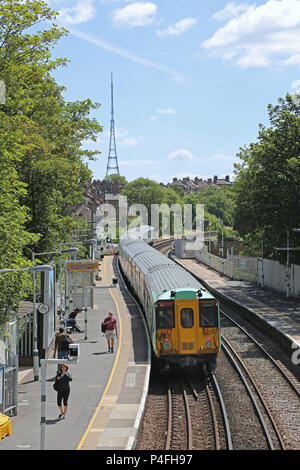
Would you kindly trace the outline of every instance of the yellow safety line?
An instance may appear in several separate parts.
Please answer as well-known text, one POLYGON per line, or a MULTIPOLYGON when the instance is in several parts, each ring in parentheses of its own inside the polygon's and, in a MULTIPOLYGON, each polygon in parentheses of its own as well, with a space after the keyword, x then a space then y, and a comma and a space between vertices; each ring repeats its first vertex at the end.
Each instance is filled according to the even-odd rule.
MULTIPOLYGON (((116 307, 118 314, 120 329, 119 342, 119 346, 117 352, 117 353, 113 367, 106 387, 104 391, 100 401, 89 423, 87 428, 76 449, 76 450, 80 450, 87 437, 88 434, 98 414, 105 398, 112 381, 115 370, 117 366, 118 361, 121 349, 122 339, 122 325, 120 313, 118 305, 114 296, 109 288, 109 292, 116 306, 116 307)), ((105 259, 104 265, 106 265, 106 256, 105 259)), ((105 268, 105 272, 106 274, 106 270, 105 268)))

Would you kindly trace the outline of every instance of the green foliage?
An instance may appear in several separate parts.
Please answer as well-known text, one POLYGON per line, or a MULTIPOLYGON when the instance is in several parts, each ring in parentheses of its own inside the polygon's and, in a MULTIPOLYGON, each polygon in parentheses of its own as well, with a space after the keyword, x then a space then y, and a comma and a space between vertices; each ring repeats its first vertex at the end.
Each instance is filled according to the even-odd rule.
MULTIPOLYGON (((257 142, 241 149, 238 155, 242 162, 236 165, 236 181, 234 187, 234 227, 253 249, 258 250, 262 240, 264 243, 264 254, 283 261, 287 255, 274 249, 286 246, 287 230, 289 230, 291 246, 299 246, 298 234, 294 233, 292 229, 300 227, 300 213, 299 208, 300 188, 300 107, 288 93, 284 99, 280 98, 276 106, 268 105, 270 125, 269 129, 261 125, 257 142)), ((291 260, 299 262, 299 254, 291 252, 291 260)))
MULTIPOLYGON (((0 173, 0 269, 27 267, 31 264, 23 257, 23 249, 29 243, 36 242, 38 237, 31 235, 23 228, 28 218, 28 212, 26 207, 20 205, 19 199, 26 192, 24 184, 20 183, 17 173, 14 167, 14 160, 17 156, 12 151, 14 150, 11 139, 3 134, 0 129, 0 154, 1 158, 0 173)), ((30 277, 23 272, 21 273, 6 273, 0 274, 0 326, 8 317, 8 309, 14 309, 19 300, 27 293, 30 288, 30 277)))
MULTIPOLYGON (((170 207, 174 204, 181 204, 181 200, 177 192, 170 188, 165 188, 160 184, 146 178, 139 178, 129 183, 128 183, 122 191, 122 195, 127 196, 127 202, 129 207, 133 205, 141 204, 146 207, 148 214, 148 224, 151 225, 151 206, 155 204, 160 205, 166 204, 170 207)), ((170 233, 172 234, 174 230, 174 216, 172 212, 170 219, 170 233)), ((160 222, 160 231, 165 230, 167 225, 167 218, 164 221, 165 226, 162 226, 162 222, 160 222)), ((164 214, 168 213, 167 208, 163 207, 161 213, 164 214)))
MULTIPOLYGON (((56 14, 42 0, 28 0, 24 2, 12 0, 0 0, 0 80, 4 81, 6 88, 6 103, 0 106, 0 268, 16 268, 28 266, 32 251, 38 252, 58 250, 59 241, 66 241, 73 228, 77 225, 72 218, 72 209, 84 200, 84 189, 86 184, 90 182, 92 174, 88 167, 87 160, 94 159, 99 152, 86 151, 82 146, 83 141, 91 140, 96 141, 97 134, 103 130, 96 120, 90 117, 90 113, 101 106, 89 99, 68 103, 63 96, 64 88, 56 83, 51 74, 56 67, 66 65, 67 59, 51 60, 51 52, 57 41, 68 32, 55 24, 56 14)), ((13 308, 30 288, 30 276, 22 274, 4 274, 0 276, 0 311, 4 312, 9 308, 13 308)), ((43 264, 52 258, 42 257, 43 264)))
MULTIPOLYGON (((205 218, 210 220, 211 224, 211 229, 216 229, 221 227, 221 223, 216 220, 222 220, 225 226, 230 226, 232 222, 233 201, 232 188, 218 188, 213 187, 202 190, 200 193, 193 193, 185 195, 183 199, 184 204, 192 204, 193 210, 193 221, 196 215, 196 204, 204 204, 204 212, 205 218)), ((229 232, 224 230, 224 234, 227 236, 229 232)), ((195 222, 194 227, 195 229, 195 222)))
POLYGON ((128 182, 127 183, 126 177, 122 176, 118 174, 112 174, 105 177, 105 180, 116 184, 122 184, 126 185, 128 182))

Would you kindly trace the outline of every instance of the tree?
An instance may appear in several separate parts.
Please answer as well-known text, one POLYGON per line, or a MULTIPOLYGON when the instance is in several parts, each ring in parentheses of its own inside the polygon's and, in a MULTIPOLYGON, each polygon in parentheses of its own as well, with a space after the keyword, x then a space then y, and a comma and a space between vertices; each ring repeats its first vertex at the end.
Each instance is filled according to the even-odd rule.
MULTIPOLYGON (((90 118, 90 113, 101 105, 88 99, 71 103, 66 102, 63 96, 64 88, 56 83, 51 74, 56 67, 66 65, 67 59, 51 59, 51 53, 58 40, 68 32, 63 28, 59 28, 55 23, 56 15, 43 0, 27 0, 22 2, 14 0, 0 0, 0 80, 5 83, 6 93, 4 104, 0 105, 0 268, 16 268, 30 266, 31 251, 51 251, 57 249, 59 241, 64 241, 75 225, 72 215, 72 208, 84 200, 84 185, 91 180, 92 174, 88 167, 87 160, 94 159, 98 152, 87 151, 81 146, 84 140, 95 140, 102 128, 95 119, 90 118)), ((0 275, 0 310, 5 314, 8 309, 15 308, 18 302, 30 288, 30 277, 23 273, 0 275)), ((43 263, 48 260, 44 256, 43 263)))
MULTIPOLYGON (((146 207, 148 216, 148 225, 152 224, 151 215, 152 205, 160 205, 166 204, 169 208, 174 204, 181 204, 181 200, 178 194, 172 188, 167 188, 156 182, 146 178, 139 178, 129 183, 128 183, 121 193, 127 197, 128 207, 137 204, 141 204, 146 207)), ((162 215, 160 218, 160 233, 168 224, 167 219, 162 216, 164 215, 168 215, 168 211, 166 207, 162 207, 162 215)), ((170 233, 172 234, 174 227, 174 214, 171 212, 170 221, 170 233)))
POLYGON ((151 225, 151 204, 161 204, 164 200, 164 191, 163 187, 159 184, 153 181, 146 178, 140 178, 128 183, 121 193, 122 195, 127 196, 127 201, 129 206, 136 204, 143 204, 147 208, 148 214, 148 224, 151 225))
MULTIPOLYGON (((224 225, 231 226, 232 222, 233 199, 232 190, 231 188, 220 188, 213 187, 205 189, 198 193, 191 193, 184 196, 183 200, 184 204, 192 204, 193 221, 196 215, 196 204, 204 204, 204 212, 205 218, 211 220, 211 228, 215 228, 222 225, 216 221, 219 219, 223 221, 224 225)), ((195 226, 195 220, 194 222, 194 228, 195 226)))
MULTIPOLYGON (((0 154, 1 158, 0 173, 0 269, 29 267, 30 264, 23 255, 23 249, 29 243, 36 242, 38 237, 32 235, 25 230, 25 224, 28 219, 28 210, 19 203, 19 199, 26 191, 25 185, 19 181, 14 165, 17 153, 9 136, 4 136, 0 129, 0 154)), ((0 327, 4 321, 8 319, 8 312, 15 309, 20 299, 26 296, 31 286, 31 278, 24 272, 17 273, 0 273, 0 327)))
POLYGON ((28 190, 20 195, 20 203, 28 208, 28 217, 26 221, 26 227, 29 232, 40 234, 38 245, 29 245, 28 256, 31 251, 49 251, 57 249, 58 240, 65 240, 75 224, 70 209, 84 200, 84 185, 90 181, 93 176, 85 159, 94 159, 99 152, 82 149, 82 140, 96 140, 96 136, 102 129, 95 119, 89 117, 90 112, 101 106, 88 100, 67 103, 63 97, 64 87, 58 85, 52 77, 51 72, 57 67, 66 64, 66 59, 51 60, 51 50, 62 36, 66 34, 66 30, 55 25, 56 14, 42 1, 38 0, 23 3, 7 0, 0 3, 1 40, 0 61, 4 66, 0 72, 0 77, 6 84, 7 93, 5 105, 0 108, 1 128, 18 143, 18 151, 20 158, 16 160, 16 169, 19 178, 28 190), (44 30, 35 32, 39 23, 44 23, 44 30), (46 29, 45 19, 49 25, 46 29))
MULTIPOLYGON (((289 231, 291 246, 299 243, 296 239, 297 235, 291 229, 300 227, 300 213, 299 208, 300 188, 300 104, 291 95, 287 94, 285 98, 280 98, 276 106, 268 105, 270 125, 269 129, 260 124, 258 141, 242 148, 238 155, 243 162, 235 165, 236 180, 234 187, 234 227, 247 241, 248 246, 252 246, 253 251, 260 251, 261 244, 264 243, 264 254, 271 257, 284 261, 287 254, 275 250, 276 247, 282 247, 286 246, 287 231, 289 231)), ((299 260, 299 253, 291 252, 291 261, 299 260)))
POLYGON ((108 181, 115 184, 121 185, 125 185, 128 183, 125 176, 122 176, 118 174, 110 174, 112 175, 108 175, 105 177, 105 181, 108 181))

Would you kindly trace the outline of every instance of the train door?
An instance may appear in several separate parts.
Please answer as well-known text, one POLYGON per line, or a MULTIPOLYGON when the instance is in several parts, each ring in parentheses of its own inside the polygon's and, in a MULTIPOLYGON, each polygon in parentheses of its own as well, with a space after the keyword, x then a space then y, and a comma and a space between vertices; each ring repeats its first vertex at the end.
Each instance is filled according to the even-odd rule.
POLYGON ((176 301, 176 309, 178 329, 179 345, 179 354, 197 354, 197 316, 198 308, 196 300, 185 300, 187 299, 181 301, 179 300, 176 301))

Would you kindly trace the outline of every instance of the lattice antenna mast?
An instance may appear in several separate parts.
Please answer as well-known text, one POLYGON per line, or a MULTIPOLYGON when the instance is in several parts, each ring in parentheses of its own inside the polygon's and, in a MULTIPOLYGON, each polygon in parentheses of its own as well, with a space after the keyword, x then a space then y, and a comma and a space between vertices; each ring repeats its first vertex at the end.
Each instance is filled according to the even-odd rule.
POLYGON ((110 134, 110 138, 109 151, 107 168, 106 175, 107 176, 111 174, 120 174, 119 171, 118 161, 116 147, 115 133, 114 118, 114 114, 113 91, 113 75, 111 72, 111 117, 110 134))

